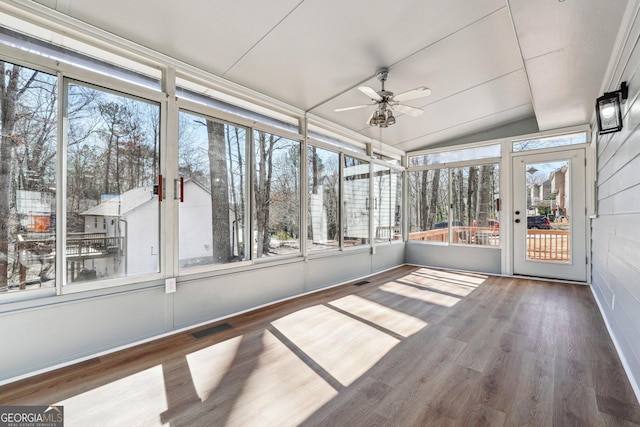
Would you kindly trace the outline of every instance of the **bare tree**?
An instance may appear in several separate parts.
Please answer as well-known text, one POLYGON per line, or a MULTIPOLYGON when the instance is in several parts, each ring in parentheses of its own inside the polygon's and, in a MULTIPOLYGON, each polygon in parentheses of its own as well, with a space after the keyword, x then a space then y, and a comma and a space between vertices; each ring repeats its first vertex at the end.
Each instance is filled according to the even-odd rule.
POLYGON ((210 175, 211 195, 212 213, 213 261, 216 263, 227 263, 231 256, 230 227, 230 215, 228 178, 226 152, 225 125, 211 120, 207 120, 208 148, 210 175))
POLYGON ((28 78, 21 79, 21 73, 26 70, 19 66, 0 61, 0 129, 1 133, 0 142, 0 289, 7 288, 8 284, 9 250, 9 243, 12 231, 11 227, 16 218, 11 206, 12 186, 12 170, 14 163, 13 155, 15 146, 20 143, 15 131, 19 119, 18 112, 19 102, 22 97, 35 81, 38 72, 30 70, 30 74, 28 78))

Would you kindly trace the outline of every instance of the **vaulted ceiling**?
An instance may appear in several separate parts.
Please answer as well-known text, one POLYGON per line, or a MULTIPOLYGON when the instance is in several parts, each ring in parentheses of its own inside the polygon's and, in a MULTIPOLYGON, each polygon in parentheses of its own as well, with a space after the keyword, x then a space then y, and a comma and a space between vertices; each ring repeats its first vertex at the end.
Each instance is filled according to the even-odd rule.
MULTIPOLYGON (((139 0, 35 0, 42 5, 256 91, 404 151, 429 148, 518 123, 535 132, 588 123, 592 120, 594 100, 600 95, 609 60, 627 5, 627 0, 403 0, 392 2, 380 0, 255 0, 229 1, 199 0, 177 1, 139 0), (360 84, 379 89, 376 71, 383 66, 390 69, 385 89, 398 93, 426 84, 431 90, 431 96, 406 103, 425 111, 419 118, 397 115, 397 124, 381 130, 366 123, 374 107, 337 113, 333 109, 370 102, 357 88, 360 84)), ((7 0, 18 4, 27 0, 7 0)))

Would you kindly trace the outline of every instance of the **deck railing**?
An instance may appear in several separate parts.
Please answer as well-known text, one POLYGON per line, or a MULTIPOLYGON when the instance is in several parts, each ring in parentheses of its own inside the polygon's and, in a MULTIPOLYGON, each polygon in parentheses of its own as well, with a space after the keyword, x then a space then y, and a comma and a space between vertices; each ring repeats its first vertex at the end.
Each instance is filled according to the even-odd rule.
MULTIPOLYGON (((527 231, 527 259, 541 261, 564 262, 570 261, 570 232, 566 230, 543 230, 531 229, 527 231)), ((499 231, 493 228, 471 227, 452 227, 452 243, 471 244, 489 246, 494 246, 499 245, 499 231)), ((448 242, 448 228, 443 228, 409 233, 409 240, 414 240, 436 242, 448 242)))
POLYGON ((527 260, 534 260, 560 262, 566 262, 570 261, 570 232, 567 230, 532 230, 527 230, 527 260))

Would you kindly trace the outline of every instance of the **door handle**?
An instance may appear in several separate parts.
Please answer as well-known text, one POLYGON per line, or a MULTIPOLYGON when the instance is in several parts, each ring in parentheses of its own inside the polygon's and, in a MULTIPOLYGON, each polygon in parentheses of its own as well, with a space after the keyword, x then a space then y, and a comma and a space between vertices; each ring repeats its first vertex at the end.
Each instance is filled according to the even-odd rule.
POLYGON ((520 223, 522 221, 519 219, 515 219, 516 224, 517 223, 520 223))

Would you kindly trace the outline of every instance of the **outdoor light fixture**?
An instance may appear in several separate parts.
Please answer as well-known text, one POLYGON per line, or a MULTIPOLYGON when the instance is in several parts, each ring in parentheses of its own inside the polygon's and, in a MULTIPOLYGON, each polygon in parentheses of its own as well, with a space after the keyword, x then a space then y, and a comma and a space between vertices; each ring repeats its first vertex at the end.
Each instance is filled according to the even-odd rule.
POLYGON ((603 96, 598 98, 596 102, 596 112, 598 129, 599 135, 621 131, 622 127, 622 113, 621 104, 628 98, 628 88, 626 82, 622 82, 619 90, 612 92, 606 92, 603 96))

